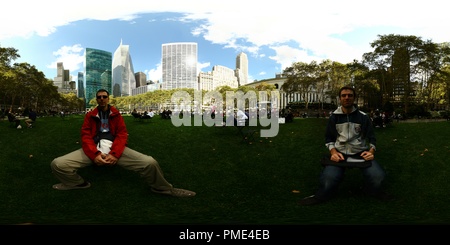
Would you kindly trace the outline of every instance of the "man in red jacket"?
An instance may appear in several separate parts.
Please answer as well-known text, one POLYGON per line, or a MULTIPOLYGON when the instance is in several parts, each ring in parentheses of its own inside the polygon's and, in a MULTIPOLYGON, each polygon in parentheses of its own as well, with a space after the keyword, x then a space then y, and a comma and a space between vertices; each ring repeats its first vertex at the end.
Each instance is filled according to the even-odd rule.
POLYGON ((53 175, 62 182, 52 186, 57 190, 68 190, 89 188, 91 184, 78 175, 77 170, 84 167, 94 164, 99 166, 106 165, 118 165, 126 169, 137 172, 147 183, 153 192, 163 194, 179 197, 194 197, 196 193, 185 189, 175 188, 164 178, 163 173, 158 163, 154 158, 131 149, 127 147, 127 143, 128 133, 123 118, 118 110, 109 104, 109 92, 103 89, 99 89, 96 94, 98 106, 93 110, 86 114, 81 130, 82 148, 62 156, 55 158, 51 163, 51 167, 53 175))

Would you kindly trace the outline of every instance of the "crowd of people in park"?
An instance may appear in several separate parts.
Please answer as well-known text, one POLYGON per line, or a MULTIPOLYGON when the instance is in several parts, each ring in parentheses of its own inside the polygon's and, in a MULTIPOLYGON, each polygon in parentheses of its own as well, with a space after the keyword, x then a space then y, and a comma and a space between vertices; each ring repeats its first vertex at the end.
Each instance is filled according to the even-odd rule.
MULTIPOLYGON (((134 118, 143 119, 151 119, 156 115, 157 115, 153 109, 145 110, 142 112, 138 112, 136 108, 131 112, 131 114, 134 118)), ((159 111, 159 115, 160 115, 162 119, 170 119, 172 115, 172 111, 169 109, 163 109, 159 111)))
POLYGON ((172 113, 173 112, 169 109, 163 109, 160 114, 161 118, 164 119, 171 119, 172 113))
POLYGON ((1 115, 6 115, 7 118, 10 123, 14 125, 15 128, 20 129, 24 126, 22 126, 22 121, 24 122, 27 127, 28 128, 32 128, 34 123, 36 120, 38 116, 36 112, 32 109, 27 109, 27 111, 23 113, 18 112, 14 112, 14 111, 11 107, 6 113, 3 109, 1 115))

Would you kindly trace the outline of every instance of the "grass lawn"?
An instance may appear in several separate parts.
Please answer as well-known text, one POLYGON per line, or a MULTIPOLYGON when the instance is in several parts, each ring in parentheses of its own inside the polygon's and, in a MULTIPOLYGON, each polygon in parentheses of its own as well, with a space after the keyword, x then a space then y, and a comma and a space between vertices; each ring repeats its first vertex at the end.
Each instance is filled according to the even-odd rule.
POLYGON ((281 124, 278 135, 268 139, 258 137, 251 145, 242 141, 235 127, 173 126, 170 120, 163 120, 157 116, 151 120, 140 122, 124 115, 129 133, 129 147, 152 156, 160 163, 167 180, 177 187, 189 189, 198 192, 195 198, 176 198, 152 193, 137 174, 118 167, 90 167, 80 170, 80 174, 93 184, 90 189, 69 191, 56 191, 50 187, 57 182, 50 170, 50 162, 56 157, 81 147, 80 142, 80 127, 84 116, 73 116, 63 119, 56 117, 38 118, 35 128, 20 130, 10 127, 8 121, 1 121, 0 156, 0 197, 0 224, 167 224, 220 224, 285 225, 338 224, 361 225, 410 224, 450 224, 449 194, 450 122, 414 123, 395 123, 389 127, 376 129, 378 144, 376 158, 387 171, 387 190, 396 199, 385 203, 357 194, 363 180, 358 169, 348 170, 336 198, 322 205, 305 207, 297 205, 298 200, 313 193, 317 187, 320 168, 319 157, 327 151, 324 145, 324 133, 326 119, 317 118, 295 119, 293 123, 281 124))

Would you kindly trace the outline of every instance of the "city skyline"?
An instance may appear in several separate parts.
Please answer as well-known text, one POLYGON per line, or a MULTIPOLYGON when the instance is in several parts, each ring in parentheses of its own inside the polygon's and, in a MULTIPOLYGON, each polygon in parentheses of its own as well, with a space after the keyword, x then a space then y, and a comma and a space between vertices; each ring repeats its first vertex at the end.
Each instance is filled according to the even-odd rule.
POLYGON ((361 4, 361 1, 348 0, 340 1, 298 1, 280 0, 275 4, 240 1, 215 2, 198 0, 189 1, 169 0, 156 4, 133 0, 127 2, 111 0, 106 9, 102 2, 80 0, 76 3, 55 3, 49 0, 35 1, 24 0, 4 3, 5 9, 20 9, 20 15, 15 11, 5 11, 0 17, 0 46, 17 48, 21 57, 13 62, 27 62, 43 72, 50 80, 57 76, 57 63, 62 62, 73 78, 77 77, 79 71, 83 71, 84 53, 87 47, 114 53, 122 40, 124 45, 128 45, 135 72, 144 72, 149 80, 155 81, 161 79, 161 47, 163 43, 184 42, 194 42, 198 44, 198 71, 207 72, 217 65, 234 69, 236 56, 241 52, 247 53, 249 81, 272 78, 294 62, 308 62, 328 59, 344 63, 348 63, 355 59, 361 60, 363 53, 373 51, 369 44, 382 35, 414 35, 437 43, 450 41, 450 33, 444 31, 450 22, 441 1, 431 0, 424 4, 418 1, 411 1, 406 5, 400 2, 381 0, 374 4, 361 4))

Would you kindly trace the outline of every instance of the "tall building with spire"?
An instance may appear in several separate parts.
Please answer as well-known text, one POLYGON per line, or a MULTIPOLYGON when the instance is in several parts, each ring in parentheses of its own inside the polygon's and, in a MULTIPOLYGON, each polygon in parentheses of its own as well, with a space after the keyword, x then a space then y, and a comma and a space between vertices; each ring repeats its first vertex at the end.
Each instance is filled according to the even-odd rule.
POLYGON ((238 81, 239 87, 248 83, 248 59, 246 54, 242 52, 238 54, 236 58, 236 75, 238 79, 238 81))
POLYGON ((112 89, 111 94, 116 97, 127 96, 132 95, 132 91, 136 86, 136 82, 134 70, 132 61, 129 50, 129 45, 123 45, 121 40, 120 44, 114 53, 112 64, 112 89))
POLYGON ((181 42, 179 43, 167 43, 162 45, 162 85, 163 89, 191 88, 198 90, 197 73, 197 57, 198 53, 197 48, 197 43, 189 42, 181 42))

